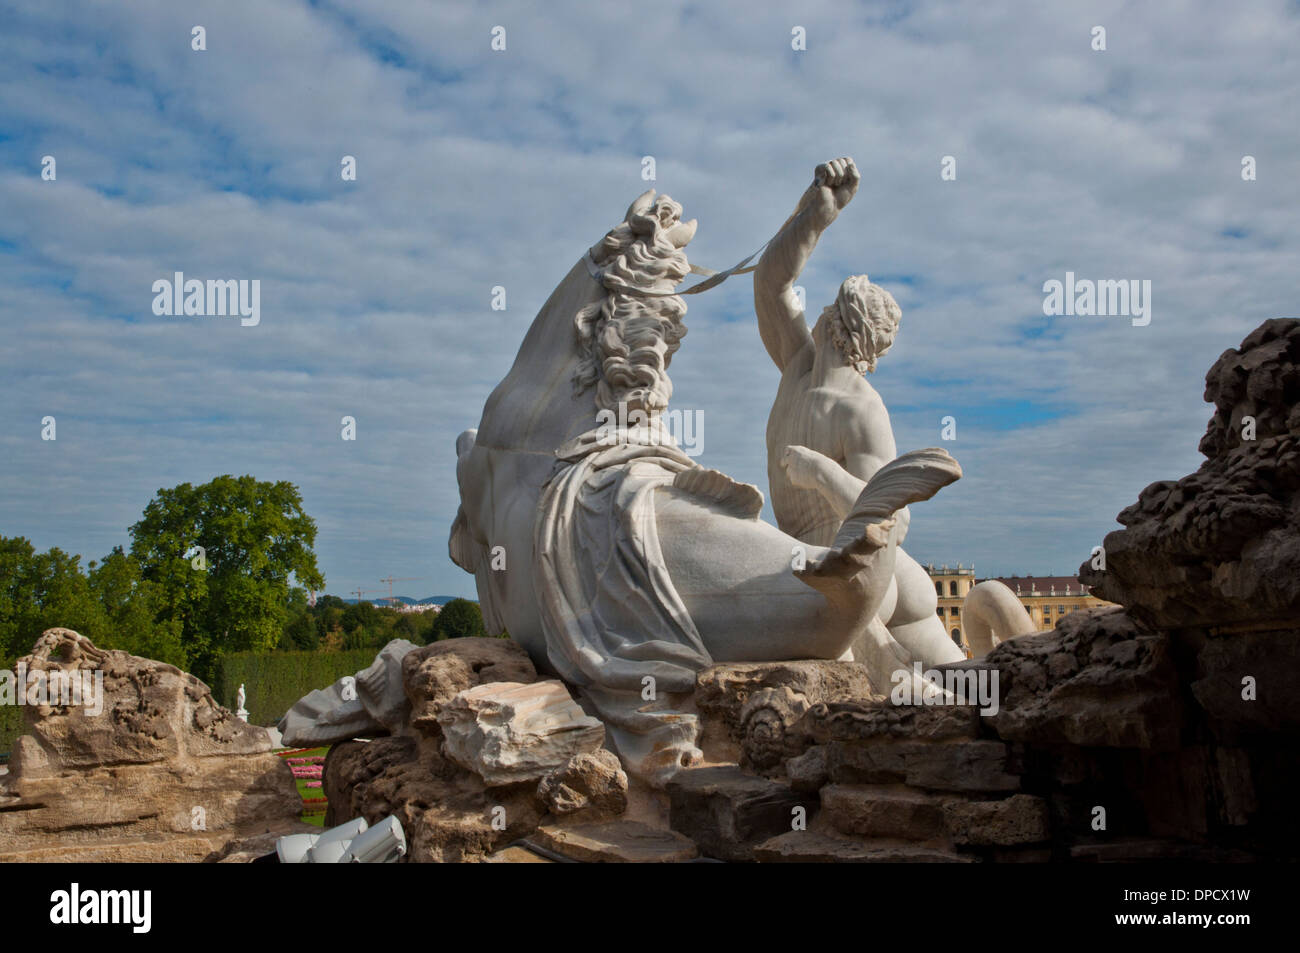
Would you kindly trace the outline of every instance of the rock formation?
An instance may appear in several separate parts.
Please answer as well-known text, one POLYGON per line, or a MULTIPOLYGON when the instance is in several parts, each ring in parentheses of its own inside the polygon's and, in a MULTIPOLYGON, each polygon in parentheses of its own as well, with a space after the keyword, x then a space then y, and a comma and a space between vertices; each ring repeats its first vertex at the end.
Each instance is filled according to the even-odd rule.
POLYGON ((594 752, 575 755, 566 763, 547 774, 539 784, 537 796, 555 816, 563 816, 582 811, 609 816, 621 814, 627 809, 628 779, 616 756, 607 750, 601 749, 594 752))
POLYGON ((785 779, 794 791, 817 792, 818 813, 806 830, 789 830, 751 848, 757 861, 820 860, 1203 860, 1296 859, 1300 825, 1289 805, 1300 776, 1300 761, 1292 751, 1300 717, 1300 520, 1300 320, 1268 321, 1220 358, 1207 375, 1206 397, 1216 408, 1201 447, 1208 461, 1187 478, 1153 484, 1118 518, 1125 528, 1106 537, 1104 570, 1085 563, 1080 575, 1099 595, 1124 606, 1072 613, 1051 632, 1004 642, 981 660, 938 667, 937 677, 999 678, 999 709, 981 716, 971 707, 900 707, 888 700, 813 704, 786 733, 797 742, 783 760, 785 779))
POLYGON ((1207 374, 1205 397, 1216 409, 1198 448, 1208 458, 1194 474, 1151 484, 1117 518, 1125 528, 1104 538, 1105 570, 1083 565, 1080 578, 1104 598, 1124 605, 1136 620, 1156 628, 1293 626, 1300 608, 1300 377, 1300 318, 1270 319, 1246 337, 1239 348, 1226 350, 1207 374))
POLYGON ((602 750, 603 725, 580 709, 560 681, 539 679, 525 651, 514 641, 492 638, 459 638, 414 649, 403 657, 401 682, 406 698, 407 721, 391 736, 340 743, 331 748, 323 774, 323 790, 329 800, 327 824, 335 825, 360 815, 372 822, 394 813, 405 828, 412 862, 485 860, 521 838, 537 836, 538 828, 617 822, 627 803, 628 780, 611 754, 602 750))
POLYGON ((26 682, 56 683, 71 676, 103 686, 88 703, 61 705, 62 697, 24 709, 28 732, 17 740, 8 774, 0 778, 0 860, 158 861, 215 859, 251 840, 268 841, 297 827, 302 805, 287 764, 273 754, 266 730, 247 725, 215 702, 206 684, 174 667, 116 650, 102 650, 74 631, 58 628, 47 630, 16 668, 27 673, 26 682))

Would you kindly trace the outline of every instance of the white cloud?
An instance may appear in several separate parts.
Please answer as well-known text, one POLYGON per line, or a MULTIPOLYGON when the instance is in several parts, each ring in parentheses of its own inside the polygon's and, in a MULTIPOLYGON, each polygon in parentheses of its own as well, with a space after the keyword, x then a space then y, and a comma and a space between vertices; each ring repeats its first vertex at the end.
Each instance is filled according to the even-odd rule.
MULTIPOLYGON (((939 416, 957 415, 964 480, 915 510, 909 546, 920 559, 974 562, 988 573, 1071 571, 1147 482, 1189 472, 1209 410, 1200 400, 1205 369, 1263 319, 1295 310, 1297 18, 1285 3, 1253 5, 1248 15, 1210 4, 799 6, 797 13, 737 3, 657 6, 652 16, 613 6, 256 2, 94 5, 35 0, 17 5, 0 49, 0 273, 4 327, 0 532, 101 557, 160 486, 232 472, 297 482, 321 528, 317 548, 332 591, 371 585, 383 574, 421 576, 411 593, 472 592, 472 582, 446 559, 446 532, 456 508, 452 444, 509 365, 530 319, 560 278, 641 191, 640 156, 656 156, 661 188, 701 221, 691 260, 724 268, 762 243, 789 213, 819 160, 852 153, 865 174, 861 193, 824 239, 803 279, 814 313, 849 272, 916 279, 891 285, 905 310, 902 337, 873 380, 890 407, 900 449, 937 443, 939 416), (1155 317, 1146 329, 1117 318, 1043 318, 1041 283, 1068 270, 1083 276, 1152 279, 1155 317), (262 325, 243 329, 231 318, 154 318, 150 284, 172 274, 262 279, 262 325), (1023 402, 1067 410, 1061 419, 990 417, 982 408, 1023 402), (39 418, 59 415, 58 444, 39 441, 39 418), (58 182, 39 181, 40 155, 59 158, 58 182), (339 181, 341 155, 357 156, 359 181, 339 181), (1259 182, 1240 181, 1241 155, 1257 156, 1259 182), (355 415, 361 439, 340 441, 338 419, 355 415), (208 28, 208 52, 188 49, 192 24, 208 28), (489 311, 489 289, 507 286, 509 311, 489 311), (1088 49, 1094 23, 1108 27, 1108 52, 1088 49), (958 181, 940 182, 939 158, 957 156, 958 181), (508 51, 490 52, 489 29, 507 26, 508 51), (808 28, 808 52, 790 51, 793 24, 808 28)), ((747 279, 690 300, 689 333, 672 367, 677 406, 706 412, 705 463, 766 488, 763 431, 777 377, 755 334, 747 279)))

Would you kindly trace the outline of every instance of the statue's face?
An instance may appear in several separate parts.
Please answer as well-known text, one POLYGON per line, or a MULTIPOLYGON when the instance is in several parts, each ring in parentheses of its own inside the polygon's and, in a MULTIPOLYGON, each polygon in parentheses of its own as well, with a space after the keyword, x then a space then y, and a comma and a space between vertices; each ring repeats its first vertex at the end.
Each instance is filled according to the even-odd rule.
POLYGON ((875 328, 874 339, 876 350, 876 356, 883 355, 891 347, 895 340, 899 329, 899 323, 894 321, 885 321, 875 328))

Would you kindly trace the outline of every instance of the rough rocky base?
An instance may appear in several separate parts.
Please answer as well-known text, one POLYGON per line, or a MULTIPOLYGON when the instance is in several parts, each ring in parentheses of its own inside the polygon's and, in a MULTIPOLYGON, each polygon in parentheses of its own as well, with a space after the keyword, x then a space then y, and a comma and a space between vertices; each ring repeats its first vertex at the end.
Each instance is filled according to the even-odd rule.
POLYGON ((33 672, 86 674, 103 679, 102 711, 96 713, 87 706, 31 706, 25 710, 28 732, 17 740, 8 774, 0 779, 0 861, 168 861, 218 859, 248 839, 289 833, 297 827, 301 804, 289 767, 272 753, 266 731, 244 723, 215 702, 204 683, 173 667, 117 651, 101 650, 70 629, 48 630, 20 665, 33 672))

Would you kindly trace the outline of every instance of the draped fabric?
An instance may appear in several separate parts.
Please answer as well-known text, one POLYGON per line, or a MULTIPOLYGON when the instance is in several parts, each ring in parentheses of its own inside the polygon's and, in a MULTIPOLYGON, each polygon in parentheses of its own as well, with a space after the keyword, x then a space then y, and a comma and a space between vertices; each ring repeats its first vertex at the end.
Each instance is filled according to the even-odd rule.
POLYGON ((619 429, 614 443, 607 431, 592 430, 557 450, 558 462, 542 493, 535 530, 534 580, 550 664, 566 682, 579 688, 585 704, 606 723, 610 739, 629 770, 653 784, 660 784, 681 766, 699 760, 697 716, 678 709, 689 706, 697 672, 713 662, 669 576, 659 544, 655 514, 655 490, 697 464, 675 447, 662 429, 619 429))

